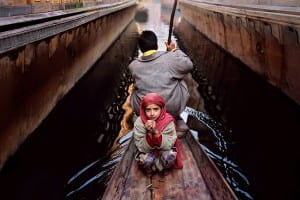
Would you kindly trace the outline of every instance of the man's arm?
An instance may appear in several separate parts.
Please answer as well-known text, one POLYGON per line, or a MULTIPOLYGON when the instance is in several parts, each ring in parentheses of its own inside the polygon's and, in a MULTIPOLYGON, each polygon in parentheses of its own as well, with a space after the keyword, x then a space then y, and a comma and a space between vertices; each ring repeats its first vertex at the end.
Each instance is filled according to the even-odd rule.
POLYGON ((193 64, 187 55, 182 52, 181 50, 177 49, 175 44, 172 40, 169 45, 166 41, 165 44, 168 52, 174 52, 174 56, 172 56, 172 61, 170 62, 174 63, 174 66, 176 70, 180 74, 178 78, 181 78, 182 74, 186 74, 190 72, 193 68, 193 64))

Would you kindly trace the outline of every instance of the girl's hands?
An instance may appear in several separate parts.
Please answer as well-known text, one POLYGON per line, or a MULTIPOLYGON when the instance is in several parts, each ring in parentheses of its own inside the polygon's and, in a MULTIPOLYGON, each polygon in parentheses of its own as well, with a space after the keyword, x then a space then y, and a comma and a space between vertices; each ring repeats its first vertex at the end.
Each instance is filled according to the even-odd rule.
POLYGON ((147 122, 145 124, 146 129, 152 133, 155 131, 156 127, 156 122, 153 120, 147 120, 147 122))
POLYGON ((146 129, 150 132, 151 132, 153 137, 158 137, 162 134, 157 130, 156 126, 156 122, 153 120, 147 120, 147 122, 145 124, 146 129))

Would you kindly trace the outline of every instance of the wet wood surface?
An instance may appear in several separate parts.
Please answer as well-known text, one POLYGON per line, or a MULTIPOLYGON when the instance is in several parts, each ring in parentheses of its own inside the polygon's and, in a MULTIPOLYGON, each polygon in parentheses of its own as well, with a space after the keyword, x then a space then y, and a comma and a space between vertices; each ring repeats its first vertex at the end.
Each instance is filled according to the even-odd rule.
POLYGON ((133 162, 135 146, 131 142, 121 162, 117 165, 112 177, 111 178, 108 186, 104 195, 103 194, 103 199, 120 199, 124 196, 123 192, 126 187, 124 187, 126 182, 131 182, 127 180, 129 176, 130 178, 130 174, 134 174, 136 172, 132 172, 131 168, 130 167, 133 162))
POLYGON ((208 188, 212 195, 213 199, 219 200, 224 199, 237 199, 237 198, 221 173, 205 152, 204 152, 202 148, 196 148, 199 144, 191 134, 187 134, 186 139, 189 145, 193 155, 195 155, 192 157, 196 159, 196 164, 200 170, 200 172, 203 176, 203 178, 208 188))
POLYGON ((151 199, 151 195, 148 188, 152 187, 151 186, 151 182, 150 178, 145 175, 139 168, 138 164, 133 159, 132 167, 131 167, 129 176, 127 178, 124 191, 121 199, 123 200, 128 199, 136 200, 147 199, 151 199))
POLYGON ((187 140, 182 140, 181 143, 182 157, 184 157, 183 163, 184 167, 182 171, 183 178, 183 182, 186 194, 186 199, 212 199, 210 193, 208 189, 201 173, 194 157, 186 141, 187 140))
POLYGON ((215 166, 210 163, 212 161, 208 159, 207 155, 203 156, 204 152, 200 146, 189 132, 187 136, 180 139, 180 145, 183 161, 183 169, 172 169, 163 173, 157 173, 151 176, 146 176, 141 170, 133 158, 136 151, 132 140, 127 151, 127 152, 117 167, 102 199, 142 200, 150 200, 171 199, 178 200, 182 199, 189 200, 200 199, 204 200, 219 199, 237 199, 231 189, 215 166), (214 173, 212 174, 202 174, 204 173, 214 173))

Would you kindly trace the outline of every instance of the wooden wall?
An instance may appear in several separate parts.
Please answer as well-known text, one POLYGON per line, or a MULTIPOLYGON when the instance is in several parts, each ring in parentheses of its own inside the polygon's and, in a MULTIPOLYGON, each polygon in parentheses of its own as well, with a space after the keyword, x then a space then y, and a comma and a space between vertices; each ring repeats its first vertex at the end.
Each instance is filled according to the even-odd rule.
MULTIPOLYGON (((58 10, 70 9, 75 8, 86 7, 95 6, 100 4, 103 3, 103 0, 0 0, 0 17, 4 17, 20 15, 25 15, 29 14, 46 12, 58 10)), ((115 0, 119 2, 121 0, 115 0)))
POLYGON ((180 5, 182 16, 200 32, 207 36, 210 40, 214 42, 247 65, 252 70, 260 75, 267 81, 278 88, 296 102, 300 105, 300 79, 298 78, 300 74, 300 70, 298 62, 300 54, 300 42, 299 38, 300 34, 299 21, 300 12, 295 9, 284 9, 285 7, 275 6, 257 7, 252 5, 236 6, 221 4, 223 5, 214 5, 211 3, 202 3, 186 0, 181 0, 180 5), (276 9, 280 7, 280 10, 276 9))
POLYGON ((23 45, 18 45, 14 48, 0 54, 0 134, 0 169, 2 168, 8 157, 14 153, 17 149, 34 130, 45 118, 58 102, 94 64, 106 51, 119 36, 130 22, 133 20, 135 11, 135 2, 132 1, 124 5, 113 8, 102 9, 97 12, 85 13, 80 17, 76 15, 63 20, 57 20, 48 22, 48 26, 42 28, 36 27, 27 27, 10 31, 0 37, 0 43, 5 44, 5 37, 9 37, 10 34, 17 35, 16 41, 22 40, 23 41, 27 38, 33 38, 32 43, 30 41, 23 45), (41 39, 39 37, 45 33, 50 34, 41 39))
POLYGON ((300 6, 300 1, 298 0, 196 0, 194 1, 201 2, 219 3, 238 4, 242 4, 259 5, 265 5, 282 6, 289 6, 296 7, 300 6))

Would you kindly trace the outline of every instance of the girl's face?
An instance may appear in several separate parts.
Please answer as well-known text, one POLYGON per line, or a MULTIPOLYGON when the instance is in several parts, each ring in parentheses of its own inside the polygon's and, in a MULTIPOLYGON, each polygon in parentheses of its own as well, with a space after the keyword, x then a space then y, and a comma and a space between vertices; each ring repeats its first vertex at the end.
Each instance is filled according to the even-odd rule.
POLYGON ((145 107, 145 111, 146 115, 149 120, 154 120, 158 119, 161 113, 161 107, 159 105, 155 104, 150 104, 145 107))

